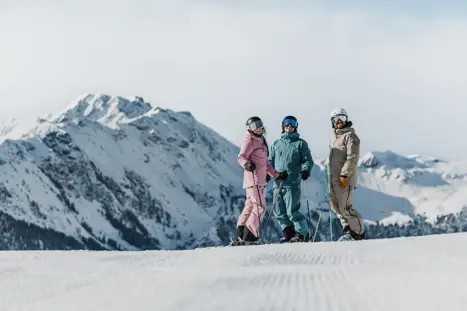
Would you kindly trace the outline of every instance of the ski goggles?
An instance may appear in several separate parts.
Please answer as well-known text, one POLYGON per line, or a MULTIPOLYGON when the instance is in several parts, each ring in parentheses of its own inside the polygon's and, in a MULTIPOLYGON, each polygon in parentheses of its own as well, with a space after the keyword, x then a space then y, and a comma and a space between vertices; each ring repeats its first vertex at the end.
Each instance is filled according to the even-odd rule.
POLYGON ((263 128, 263 124, 262 121, 258 120, 259 121, 255 121, 251 123, 247 126, 248 129, 252 131, 256 130, 258 128, 263 128))
POLYGON ((339 120, 343 122, 347 122, 347 116, 343 115, 337 115, 335 116, 331 119, 333 123, 337 122, 339 120))
POLYGON ((290 125, 295 128, 296 126, 297 128, 297 121, 292 119, 286 119, 285 121, 284 119, 283 125, 286 127, 290 125))

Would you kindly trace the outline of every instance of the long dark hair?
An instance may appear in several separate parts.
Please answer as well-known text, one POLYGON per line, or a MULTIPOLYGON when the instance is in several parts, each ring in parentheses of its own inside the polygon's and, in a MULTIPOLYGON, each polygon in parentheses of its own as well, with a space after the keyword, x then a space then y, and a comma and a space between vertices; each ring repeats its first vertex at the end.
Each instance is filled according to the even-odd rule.
POLYGON ((267 155, 269 158, 269 149, 268 144, 266 138, 266 131, 265 127, 263 127, 263 131, 262 136, 261 136, 266 147, 267 151, 267 155))

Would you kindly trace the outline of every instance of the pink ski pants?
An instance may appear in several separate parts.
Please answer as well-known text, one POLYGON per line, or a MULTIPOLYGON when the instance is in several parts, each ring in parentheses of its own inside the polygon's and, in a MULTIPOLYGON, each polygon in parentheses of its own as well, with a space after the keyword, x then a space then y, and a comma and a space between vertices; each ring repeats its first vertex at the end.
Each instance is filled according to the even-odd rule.
POLYGON ((257 187, 256 185, 252 187, 246 188, 246 199, 244 208, 241 214, 238 219, 237 226, 246 226, 249 230, 255 237, 259 237, 259 227, 264 217, 265 212, 266 208, 265 195, 265 186, 258 185, 257 187))

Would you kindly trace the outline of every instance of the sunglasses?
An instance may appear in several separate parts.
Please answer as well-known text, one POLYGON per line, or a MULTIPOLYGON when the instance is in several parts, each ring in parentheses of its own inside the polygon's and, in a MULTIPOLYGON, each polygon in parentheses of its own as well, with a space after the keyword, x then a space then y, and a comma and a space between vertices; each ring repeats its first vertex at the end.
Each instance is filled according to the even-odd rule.
POLYGON ((332 122, 336 123, 339 120, 343 122, 347 122, 347 116, 343 115, 337 115, 332 118, 332 122))
POLYGON ((292 119, 286 119, 285 121, 284 119, 283 125, 286 127, 290 125, 293 127, 297 127, 297 121, 292 119))
POLYGON ((262 128, 264 127, 262 121, 258 121, 260 120, 253 122, 249 124, 247 128, 252 131, 256 130, 258 128, 262 128))

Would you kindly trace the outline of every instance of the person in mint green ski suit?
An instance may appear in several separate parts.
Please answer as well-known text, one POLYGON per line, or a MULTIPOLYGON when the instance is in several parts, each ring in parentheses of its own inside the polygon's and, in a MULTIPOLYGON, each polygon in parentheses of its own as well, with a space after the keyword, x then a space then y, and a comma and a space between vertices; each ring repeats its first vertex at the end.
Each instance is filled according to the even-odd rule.
MULTIPOLYGON (((273 207, 274 214, 283 232, 284 236, 279 243, 290 242, 307 242, 310 237, 308 224, 304 215, 300 212, 301 184, 301 180, 307 180, 311 173, 314 163, 308 144, 305 140, 302 139, 297 131, 298 123, 296 118, 292 116, 286 116, 282 123, 282 133, 281 138, 277 140, 272 144, 270 154, 268 160, 272 167, 281 172, 286 171, 289 177, 282 183, 282 188, 277 195, 277 199, 276 203, 273 207)), ((274 180, 276 192, 282 180, 274 180)))

